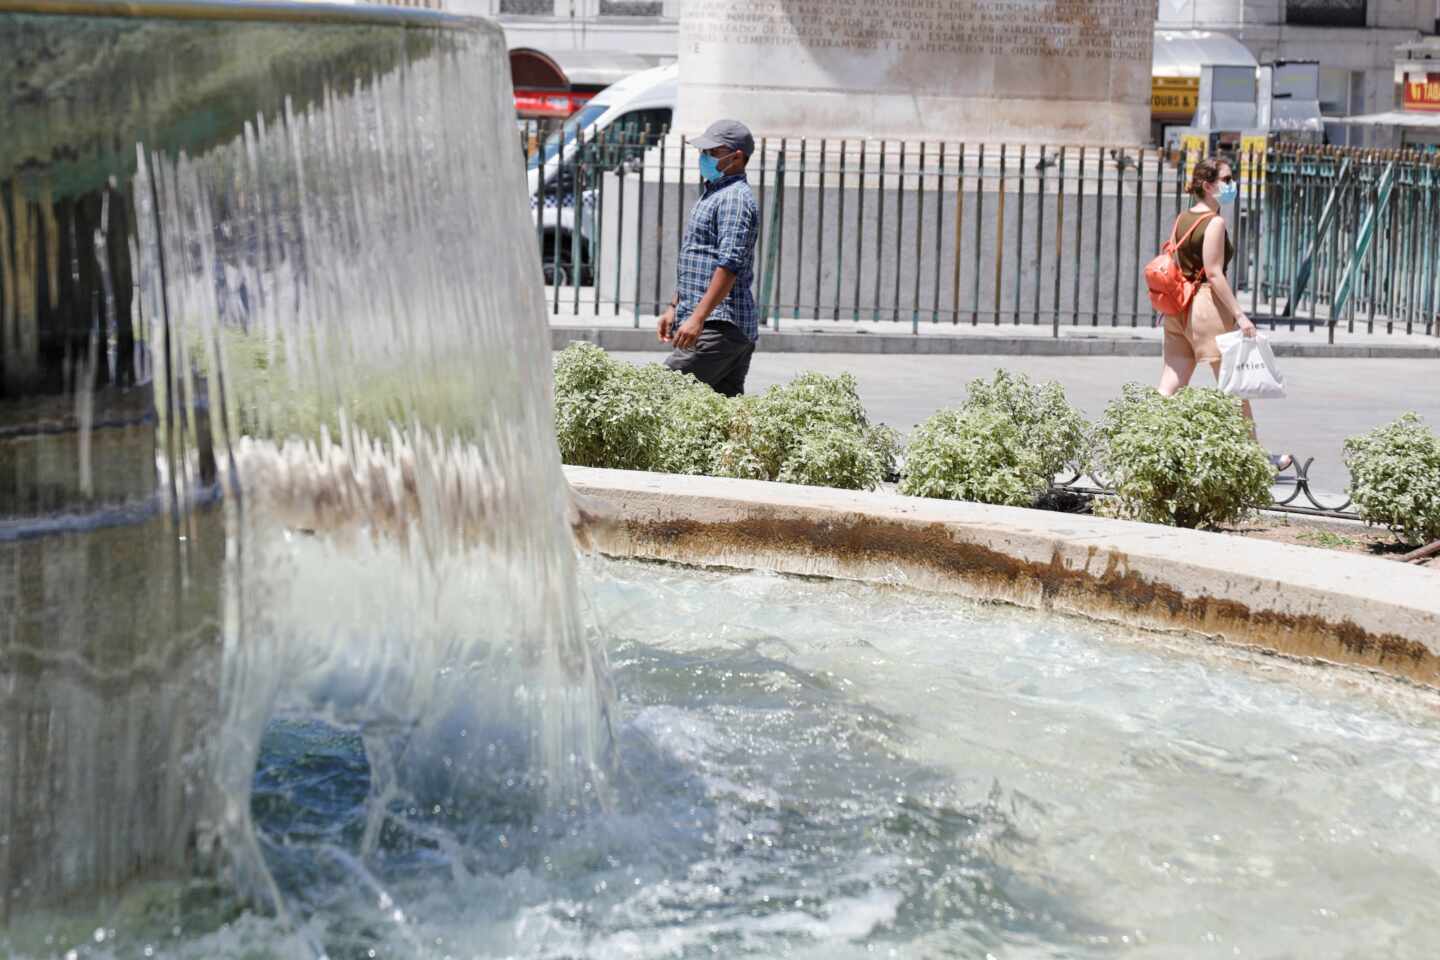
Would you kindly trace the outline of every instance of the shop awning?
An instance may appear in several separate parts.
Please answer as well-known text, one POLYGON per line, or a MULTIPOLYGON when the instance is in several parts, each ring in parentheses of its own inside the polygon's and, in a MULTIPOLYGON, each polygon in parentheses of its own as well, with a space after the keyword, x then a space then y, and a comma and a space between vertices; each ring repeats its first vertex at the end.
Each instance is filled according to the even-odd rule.
POLYGON ((1258 63, 1253 54, 1240 42, 1227 34, 1212 31, 1194 30, 1173 31, 1157 29, 1154 33, 1152 77, 1177 78, 1199 77, 1202 65, 1258 67, 1258 63))
POLYGON ((1407 111, 1389 111, 1380 113, 1339 117, 1324 117, 1325 122, 1330 123, 1366 126, 1389 126, 1434 129, 1440 130, 1440 112, 1431 114, 1407 111))
POLYGON ((528 48, 514 48, 509 53, 513 83, 517 88, 563 90, 579 88, 599 89, 617 82, 632 74, 673 61, 673 57, 632 53, 623 51, 577 50, 548 53, 528 48))

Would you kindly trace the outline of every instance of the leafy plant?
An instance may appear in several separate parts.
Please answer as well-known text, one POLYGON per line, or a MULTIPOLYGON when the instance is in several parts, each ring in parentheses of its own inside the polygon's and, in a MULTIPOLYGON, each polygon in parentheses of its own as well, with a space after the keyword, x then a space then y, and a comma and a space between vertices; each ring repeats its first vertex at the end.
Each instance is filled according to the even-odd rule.
POLYGON ((716 459, 726 437, 726 430, 731 414, 732 402, 688 374, 679 374, 656 365, 651 369, 667 376, 672 392, 660 430, 660 451, 654 467, 659 472, 700 475, 715 475, 716 459))
POLYGON ((1047 470, 1043 457, 1028 446, 1018 424, 999 410, 982 406, 942 410, 917 427, 907 444, 905 471, 899 490, 906 495, 1028 507, 1047 486, 1053 474, 1047 470))
POLYGON ((969 386, 966 401, 958 408, 939 412, 917 428, 907 448, 907 461, 900 491, 913 495, 1029 507, 1048 490, 1054 478, 1069 462, 1082 456, 1087 436, 1086 425, 1078 411, 1068 403, 1059 384, 1052 382, 1037 386, 1021 375, 998 371, 991 380, 976 379, 969 386))
POLYGON ((1421 544, 1440 539, 1440 436, 1426 426, 1418 415, 1410 411, 1392 423, 1365 434, 1347 439, 1344 445, 1344 460, 1351 475, 1350 494, 1361 517, 1368 522, 1385 526, 1404 542, 1421 544))
POLYGON ((1097 510, 1116 516, 1183 527, 1213 527, 1236 521, 1269 502, 1272 471, 1264 451, 1253 438, 1239 401, 1211 388, 1188 388, 1166 398, 1152 388, 1132 383, 1124 386, 1121 398, 1111 403, 1098 429, 1093 456, 1093 468, 1109 482, 1117 496, 1097 504, 1097 510))
MULTIPOLYGON (((621 443, 623 409, 614 409, 620 371, 616 363, 600 348, 591 344, 573 342, 555 357, 553 366, 556 434, 563 462, 574 465, 597 467, 621 466, 617 460, 633 462, 653 458, 644 440, 637 444, 621 443)), ((649 438, 651 443, 658 442, 657 435, 649 438)))
POLYGON ((713 473, 714 455, 723 437, 729 412, 726 400, 689 375, 677 373, 656 364, 638 366, 612 359, 598 346, 574 342, 555 359, 555 427, 563 461, 575 465, 682 473, 713 473))
POLYGON ((779 482, 853 489, 872 489, 885 479, 886 471, 880 453, 863 430, 833 428, 820 431, 804 438, 782 465, 777 478, 779 482))
MULTIPOLYGON (((211 391, 216 389, 222 369, 225 404, 211 404, 212 416, 225 413, 224 429, 232 434, 282 441, 288 438, 319 440, 323 430, 338 438, 344 427, 361 428, 374 437, 385 437, 393 426, 421 422, 470 439, 478 403, 473 369, 459 357, 444 357, 428 362, 422 375, 406 357, 358 356, 333 343, 323 349, 315 340, 301 336, 269 338, 257 328, 247 331, 222 323, 209 330, 193 322, 188 332, 206 342, 213 338, 216 354, 200 348, 192 355, 195 372, 209 380, 211 391), (223 368, 215 368, 215 362, 223 358, 223 368)), ((163 408, 165 383, 156 381, 157 403, 163 408)))
POLYGON ((1022 444, 1040 458, 1047 475, 1047 483, 1070 463, 1083 458, 1088 438, 1088 427, 1080 412, 1067 401, 1063 388, 1055 380, 1035 385, 1024 375, 998 370, 991 380, 977 379, 969 383, 963 408, 988 408, 1003 414, 1017 429, 1022 444))
POLYGON ((813 372, 800 375, 787 385, 771 387, 761 395, 742 397, 733 404, 726 439, 716 458, 716 474, 723 476, 825 485, 851 489, 874 489, 893 471, 896 441, 893 431, 869 423, 859 399, 854 378, 847 373, 834 378, 813 372))

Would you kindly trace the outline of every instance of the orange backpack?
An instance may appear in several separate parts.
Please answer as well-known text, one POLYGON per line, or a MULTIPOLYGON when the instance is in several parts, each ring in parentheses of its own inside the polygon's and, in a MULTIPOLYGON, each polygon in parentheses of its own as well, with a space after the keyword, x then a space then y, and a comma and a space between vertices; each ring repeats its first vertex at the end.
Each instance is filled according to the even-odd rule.
POLYGON ((1196 228, 1213 216, 1212 212, 1201 216, 1177 242, 1175 232, 1178 227, 1178 216, 1172 231, 1171 239, 1164 244, 1161 253, 1145 266, 1144 273, 1152 306, 1161 316, 1185 316, 1196 291, 1203 281, 1203 277, 1196 280, 1187 279, 1179 265, 1176 255, 1179 247, 1185 243, 1196 228))

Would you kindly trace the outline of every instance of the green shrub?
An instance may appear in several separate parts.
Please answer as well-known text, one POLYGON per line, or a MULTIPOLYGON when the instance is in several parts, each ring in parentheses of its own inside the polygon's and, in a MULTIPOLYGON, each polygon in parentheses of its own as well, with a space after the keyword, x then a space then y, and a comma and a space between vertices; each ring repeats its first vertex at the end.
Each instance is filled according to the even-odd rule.
POLYGON ((1411 411, 1394 422, 1363 435, 1347 439, 1344 445, 1344 461, 1351 474, 1350 494, 1361 517, 1370 523, 1384 525, 1406 542, 1420 544, 1440 539, 1440 437, 1411 411))
POLYGON ((600 399, 612 391, 616 374, 614 361, 598 346, 574 341, 553 358, 555 429, 563 463, 583 466, 606 466, 606 418, 599 406, 600 399))
POLYGON ((652 369, 663 372, 672 383, 681 382, 666 410, 660 430, 660 452, 653 469, 668 473, 701 475, 714 475, 716 471, 716 458, 724 442, 733 402, 687 374, 678 374, 656 364, 652 369))
POLYGON ((963 408, 987 408, 1000 412, 1016 427, 1021 443, 1041 460, 1046 476, 1046 488, 1053 477, 1084 456, 1088 437, 1088 427, 1081 413, 1069 403, 1060 384, 1054 381, 1036 385, 1023 375, 998 370, 990 381, 976 379, 969 384, 963 408))
POLYGON ((902 492, 911 495, 1030 507, 1050 486, 1056 474, 1085 453, 1086 425, 1080 414, 1067 402, 1059 383, 1033 384, 1025 377, 999 370, 991 380, 975 380, 969 385, 967 398, 959 408, 939 412, 917 428, 908 445, 902 492))
POLYGON ((1113 487, 1116 497, 1097 501, 1097 511, 1116 516, 1183 527, 1213 527, 1240 520, 1250 512, 1268 504, 1273 473, 1264 450, 1254 441, 1239 401, 1212 388, 1186 388, 1168 399, 1150 387, 1126 383, 1121 398, 1111 403, 1097 432, 1092 468, 1113 487))
POLYGON ((851 489, 874 489, 893 471, 896 439, 893 431, 869 424, 858 396, 854 378, 847 373, 834 378, 813 372, 800 375, 787 385, 771 387, 760 395, 742 397, 733 404, 725 442, 719 450, 716 462, 716 475, 744 478, 818 484, 851 489))
MULTIPOLYGON (((226 415, 223 428, 235 436, 242 435, 277 441, 296 438, 319 441, 324 429, 335 439, 346 429, 360 428, 373 437, 387 437, 393 424, 405 426, 417 421, 472 440, 476 409, 473 368, 460 357, 443 357, 428 363, 424 377, 417 377, 404 358, 354 357, 343 363, 330 362, 333 353, 317 354, 317 345, 308 338, 269 337, 257 328, 245 331, 220 323, 211 331, 196 323, 186 331, 203 338, 214 337, 219 359, 223 357, 225 404, 211 406, 212 423, 220 430, 219 413, 226 415), (307 376, 301 373, 316 363, 320 366, 307 376)), ((209 379, 212 392, 219 380, 209 351, 201 349, 194 353, 195 373, 209 379)), ((156 409, 164 409, 166 383, 155 381, 156 409)))
POLYGON ((563 462, 574 465, 682 473, 711 473, 729 414, 727 401, 689 375, 673 372, 656 363, 640 366, 614 360, 596 345, 576 342, 569 345, 555 360, 555 428, 563 462))
POLYGON ((916 428, 906 448, 906 465, 899 490, 906 495, 1028 507, 1048 486, 1054 472, 1047 471, 1044 459, 1028 446, 1017 423, 995 408, 977 406, 942 410, 916 428))
POLYGON ((836 428, 820 431, 804 438, 783 464, 777 477, 779 482, 852 489, 872 489, 885 479, 886 470, 876 446, 863 431, 836 428))

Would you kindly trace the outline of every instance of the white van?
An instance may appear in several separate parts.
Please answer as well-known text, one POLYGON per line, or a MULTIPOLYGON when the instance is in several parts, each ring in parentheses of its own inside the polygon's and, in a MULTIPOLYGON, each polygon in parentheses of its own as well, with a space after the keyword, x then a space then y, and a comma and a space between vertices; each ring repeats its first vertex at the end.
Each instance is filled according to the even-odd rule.
POLYGON ((528 186, 541 237, 542 259, 547 283, 569 284, 576 279, 574 271, 578 265, 580 283, 589 284, 592 259, 590 250, 594 221, 592 184, 580 184, 582 214, 579 219, 579 264, 573 266, 576 222, 574 197, 578 143, 588 144, 602 133, 607 145, 602 156, 586 156, 586 173, 593 175, 599 167, 611 169, 638 157, 657 143, 671 125, 678 98, 678 63, 638 72, 600 92, 570 117, 528 161, 528 186))

